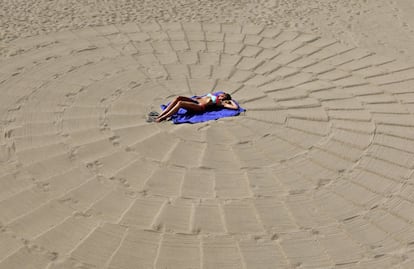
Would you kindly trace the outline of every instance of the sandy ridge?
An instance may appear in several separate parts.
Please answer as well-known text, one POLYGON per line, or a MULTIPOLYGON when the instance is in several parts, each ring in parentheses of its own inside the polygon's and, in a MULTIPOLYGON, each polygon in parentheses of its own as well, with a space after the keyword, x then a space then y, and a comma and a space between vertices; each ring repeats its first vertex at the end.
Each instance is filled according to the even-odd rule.
POLYGON ((412 224, 408 210, 412 204, 409 194, 413 156, 412 141, 404 134, 412 130, 410 86, 414 78, 413 68, 392 59, 311 34, 253 25, 196 23, 156 24, 138 24, 132 23, 61 32, 43 37, 23 40, 21 54, 4 60, 2 89, 3 149, 8 152, 2 166, 2 182, 5 186, 0 203, 2 209, 3 237, 14 247, 3 251, 0 266, 10 268, 33 264, 37 268, 70 268, 80 265, 87 267, 129 268, 139 264, 162 268, 166 266, 251 268, 277 265, 282 268, 301 267, 338 267, 347 264, 353 268, 396 264, 410 267, 410 247, 412 224), (143 122, 147 110, 177 94, 196 94, 205 89, 228 89, 250 112, 242 117, 194 126, 153 125, 143 122))

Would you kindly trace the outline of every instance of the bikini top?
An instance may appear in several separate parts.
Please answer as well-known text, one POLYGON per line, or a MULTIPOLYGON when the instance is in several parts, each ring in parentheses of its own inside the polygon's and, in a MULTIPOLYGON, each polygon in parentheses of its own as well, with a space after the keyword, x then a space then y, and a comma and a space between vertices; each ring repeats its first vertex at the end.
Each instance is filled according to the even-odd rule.
POLYGON ((221 101, 217 98, 218 97, 210 93, 208 93, 207 96, 211 98, 211 101, 215 104, 219 104, 220 102, 221 101))

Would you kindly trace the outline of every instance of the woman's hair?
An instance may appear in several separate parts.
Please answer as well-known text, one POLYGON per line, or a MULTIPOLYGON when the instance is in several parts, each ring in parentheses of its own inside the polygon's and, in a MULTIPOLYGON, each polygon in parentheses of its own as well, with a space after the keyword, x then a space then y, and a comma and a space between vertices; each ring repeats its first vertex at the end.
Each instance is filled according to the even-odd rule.
POLYGON ((224 96, 223 100, 231 100, 232 98, 230 94, 226 93, 225 94, 225 98, 224 96))

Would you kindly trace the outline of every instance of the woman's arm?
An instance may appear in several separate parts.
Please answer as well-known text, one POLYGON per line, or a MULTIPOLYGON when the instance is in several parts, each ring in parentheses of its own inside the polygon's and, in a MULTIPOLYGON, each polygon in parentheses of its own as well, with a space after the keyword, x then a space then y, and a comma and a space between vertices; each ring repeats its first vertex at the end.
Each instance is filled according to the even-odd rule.
POLYGON ((225 108, 233 109, 235 110, 239 108, 237 104, 232 100, 225 100, 227 101, 223 101, 222 104, 225 108))

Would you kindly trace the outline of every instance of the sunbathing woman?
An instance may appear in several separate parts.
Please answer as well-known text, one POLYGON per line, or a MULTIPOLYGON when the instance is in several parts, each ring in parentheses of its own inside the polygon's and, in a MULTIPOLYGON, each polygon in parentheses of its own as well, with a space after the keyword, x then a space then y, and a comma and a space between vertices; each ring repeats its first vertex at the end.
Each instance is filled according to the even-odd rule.
POLYGON ((155 122, 160 122, 177 113, 180 108, 183 108, 190 111, 196 112, 200 112, 205 111, 207 107, 213 106, 217 106, 232 109, 238 109, 238 106, 231 98, 230 94, 226 93, 220 93, 216 95, 210 93, 204 96, 192 98, 181 96, 176 97, 166 108, 156 119, 155 122))

